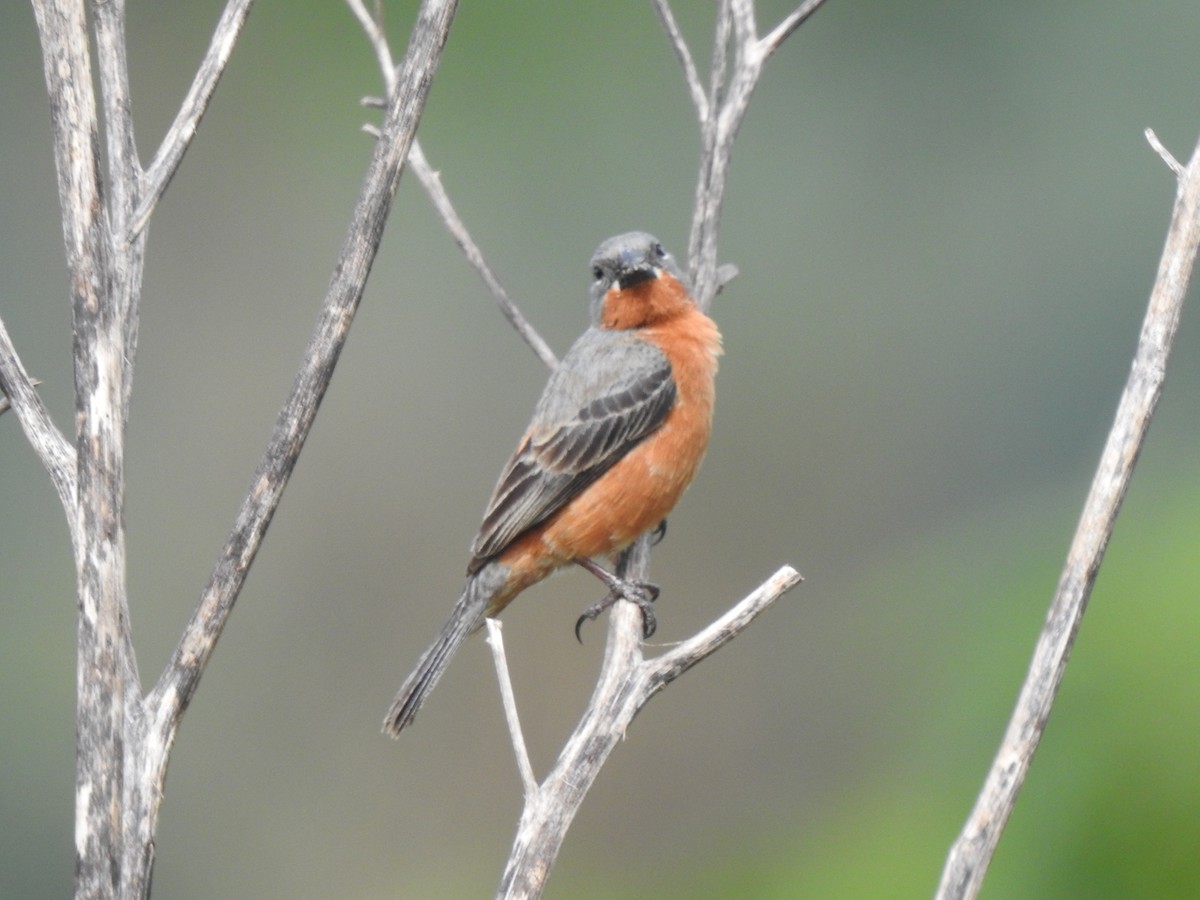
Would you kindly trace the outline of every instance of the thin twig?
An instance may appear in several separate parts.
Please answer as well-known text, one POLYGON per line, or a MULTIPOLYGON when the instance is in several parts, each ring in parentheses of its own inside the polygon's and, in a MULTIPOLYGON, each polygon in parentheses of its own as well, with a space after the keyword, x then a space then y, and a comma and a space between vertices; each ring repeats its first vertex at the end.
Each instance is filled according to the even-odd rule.
POLYGON ((784 593, 804 580, 791 566, 783 566, 754 591, 696 635, 676 645, 669 651, 645 663, 651 690, 661 689, 734 638, 784 593))
POLYGON ((655 8, 677 58, 683 69, 686 81, 695 109, 698 121, 702 123, 707 122, 710 112, 708 98, 701 83, 692 55, 675 19, 668 0, 653 0, 655 8))
POLYGON ((702 151, 688 248, 689 270, 695 295, 702 307, 707 310, 723 283, 718 271, 717 252, 721 211, 734 143, 767 59, 821 4, 811 0, 797 9, 763 40, 757 39, 753 0, 724 0, 719 4, 713 48, 713 69, 709 96, 712 112, 701 124, 702 151))
POLYGON ((557 356, 506 292, 458 215, 441 183, 438 173, 430 166, 417 140, 410 151, 409 160, 413 172, 421 182, 443 222, 468 260, 478 273, 505 317, 520 336, 548 368, 553 369, 557 366, 557 356))
POLYGON ((377 3, 374 15, 367 10, 362 0, 344 0, 365 32, 376 54, 378 64, 383 75, 388 96, 394 91, 396 74, 390 47, 381 21, 382 11, 382 3, 377 3))
POLYGON ((195 78, 173 122, 145 173, 138 205, 131 218, 126 236, 129 241, 143 231, 154 209, 177 170, 195 134, 220 79, 223 74, 251 8, 253 0, 229 0, 218 22, 208 49, 195 78))
POLYGON ((1170 152, 1161 142, 1152 128, 1145 128, 1144 135, 1151 146, 1176 177, 1177 181, 1184 177, 1184 167, 1170 152))
POLYGON ((39 382, 29 377, 17 353, 4 323, 0 319, 0 390, 4 395, 4 403, 12 408, 27 438, 48 474, 62 506, 70 529, 73 545, 78 545, 77 518, 75 514, 76 488, 76 450, 54 424, 40 395, 34 388, 39 382))
POLYGON ((795 30, 799 28, 816 10, 822 6, 825 0, 808 0, 782 20, 779 25, 759 41, 759 46, 764 59, 770 57, 795 30))
POLYGON ((936 900, 968 900, 977 894, 1041 738, 1066 667, 1067 661, 1149 424, 1162 391, 1169 354, 1176 335, 1186 291, 1200 239, 1200 148, 1198 144, 1179 184, 1171 222, 1130 373, 1041 634, 1009 725, 976 804, 948 856, 936 900))
MULTIPOLYGON (((553 369, 557 366, 557 357, 505 290, 455 209, 437 173, 429 163, 418 140, 414 140, 408 160, 413 172, 421 183, 442 220, 470 264, 475 268, 505 317, 520 336, 548 368, 553 369)), ((375 51, 389 97, 395 90, 395 77, 392 56, 386 35, 376 18, 369 13, 361 0, 345 0, 366 34, 375 51)), ((375 105, 375 98, 364 98, 364 105, 375 105)), ((372 129, 368 129, 371 134, 378 134, 372 129)))
POLYGON ((701 124, 702 153, 696 189, 688 256, 693 291, 702 309, 707 310, 717 294, 718 240, 722 208, 733 146, 752 94, 761 74, 762 58, 757 49, 752 0, 723 0, 719 7, 713 46, 712 85, 709 92, 712 111, 708 121, 701 124))
POLYGON ((487 642, 492 649, 504 712, 509 730, 527 802, 538 790, 538 786, 517 712, 515 697, 507 663, 502 633, 502 623, 496 618, 490 617, 486 619, 487 642))

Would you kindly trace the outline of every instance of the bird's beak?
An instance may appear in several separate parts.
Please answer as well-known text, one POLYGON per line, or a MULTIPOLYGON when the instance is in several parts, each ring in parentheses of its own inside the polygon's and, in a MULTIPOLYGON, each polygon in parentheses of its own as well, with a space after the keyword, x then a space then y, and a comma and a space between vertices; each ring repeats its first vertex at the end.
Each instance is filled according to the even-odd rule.
POLYGON ((625 271, 618 277, 617 282, 618 286, 621 290, 625 290, 633 286, 658 277, 658 269, 652 266, 642 266, 625 271))

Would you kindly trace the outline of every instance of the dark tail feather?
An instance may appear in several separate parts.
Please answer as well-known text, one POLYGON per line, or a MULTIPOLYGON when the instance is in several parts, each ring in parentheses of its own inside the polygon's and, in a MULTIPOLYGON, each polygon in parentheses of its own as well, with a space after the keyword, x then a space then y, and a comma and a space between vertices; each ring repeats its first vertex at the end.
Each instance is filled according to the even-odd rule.
POLYGON ((490 600, 504 578, 497 565, 491 564, 470 577, 448 620, 431 646, 425 651, 415 669, 404 682, 387 713, 383 725, 384 733, 397 738, 402 729, 411 723, 427 697, 456 653, 470 635, 482 625, 490 600))

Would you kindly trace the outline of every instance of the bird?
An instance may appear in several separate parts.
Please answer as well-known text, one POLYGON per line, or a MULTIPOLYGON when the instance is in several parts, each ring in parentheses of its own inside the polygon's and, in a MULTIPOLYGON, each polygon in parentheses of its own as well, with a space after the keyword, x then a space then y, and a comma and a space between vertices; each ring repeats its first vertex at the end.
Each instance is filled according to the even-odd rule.
POLYGON ((708 445, 712 426, 716 375, 723 344, 718 327, 696 302, 675 259, 651 233, 634 231, 603 240, 591 258, 590 324, 551 372, 528 427, 498 479, 471 547, 465 586, 446 623, 399 690, 384 720, 383 731, 394 738, 410 723, 458 650, 487 617, 497 616, 520 592, 565 566, 577 564, 600 578, 610 590, 603 600, 584 611, 575 629, 623 596, 642 607, 644 637, 655 628, 649 604, 659 595, 657 586, 624 581, 595 560, 624 552, 641 534, 665 528, 665 519, 696 474, 708 445))

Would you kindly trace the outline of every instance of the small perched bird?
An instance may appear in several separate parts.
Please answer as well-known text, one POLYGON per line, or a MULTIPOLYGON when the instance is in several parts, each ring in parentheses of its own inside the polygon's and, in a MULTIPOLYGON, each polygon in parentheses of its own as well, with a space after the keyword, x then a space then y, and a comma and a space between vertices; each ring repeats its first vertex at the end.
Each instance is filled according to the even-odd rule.
POLYGON ((673 258, 651 234, 632 232, 603 241, 591 259, 591 325, 574 344, 551 375, 517 449, 502 472, 472 546, 465 587, 447 622, 398 692, 384 722, 384 732, 396 737, 411 721, 465 639, 526 589, 561 567, 576 562, 608 585, 609 595, 579 619, 593 618, 622 596, 642 606, 646 635, 654 628, 648 605, 658 593, 654 586, 626 583, 594 561, 623 551, 644 532, 660 526, 696 473, 709 441, 721 338, 715 323, 699 308, 673 258))

